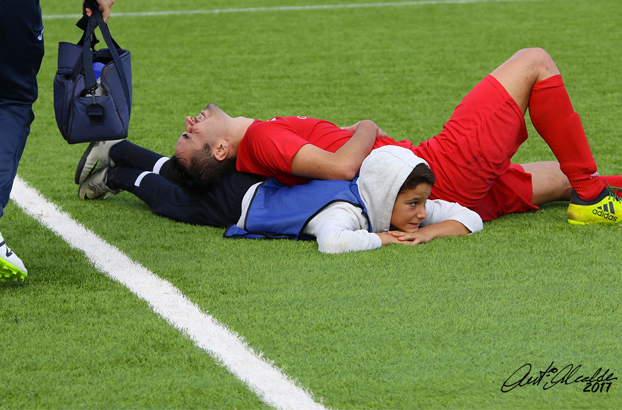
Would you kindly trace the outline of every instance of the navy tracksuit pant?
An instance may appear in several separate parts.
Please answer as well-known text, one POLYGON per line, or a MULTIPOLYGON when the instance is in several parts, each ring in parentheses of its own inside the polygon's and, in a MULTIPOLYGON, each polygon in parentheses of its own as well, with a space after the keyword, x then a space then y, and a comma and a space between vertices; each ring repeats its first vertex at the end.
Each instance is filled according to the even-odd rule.
POLYGON ((39 0, 0 0, 0 218, 8 201, 20 158, 21 158, 34 116, 32 106, 38 96, 36 76, 39 70, 44 52, 42 18, 39 0))
POLYGON ((241 214, 241 206, 244 195, 252 185, 265 179, 256 175, 241 173, 236 171, 227 175, 215 186, 200 195, 189 195, 184 193, 181 188, 167 179, 168 162, 164 164, 157 173, 151 172, 156 164, 163 156, 125 140, 112 147, 110 151, 110 157, 116 165, 108 171, 107 185, 112 189, 122 189, 134 194, 148 205, 153 213, 179 221, 197 225, 205 225, 219 227, 225 227, 237 222, 241 214), (144 172, 148 172, 147 176, 141 177, 144 172), (135 183, 140 179, 140 184, 135 183))

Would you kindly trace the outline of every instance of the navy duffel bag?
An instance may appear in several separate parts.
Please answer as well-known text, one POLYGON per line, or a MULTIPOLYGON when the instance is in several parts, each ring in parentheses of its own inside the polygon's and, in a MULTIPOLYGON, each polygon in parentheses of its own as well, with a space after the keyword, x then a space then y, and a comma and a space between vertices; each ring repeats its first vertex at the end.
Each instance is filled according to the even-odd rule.
POLYGON ((92 13, 85 28, 84 34, 77 44, 60 41, 58 53, 58 68, 54 81, 54 106, 57 124, 62 135, 69 144, 82 143, 96 141, 127 138, 132 103, 131 60, 130 51, 121 48, 111 36, 106 23, 97 7, 91 7, 92 13), (108 48, 95 50, 95 45, 98 41, 95 36, 95 27, 99 27, 108 48), (94 65, 97 69, 99 76, 97 79, 94 65))

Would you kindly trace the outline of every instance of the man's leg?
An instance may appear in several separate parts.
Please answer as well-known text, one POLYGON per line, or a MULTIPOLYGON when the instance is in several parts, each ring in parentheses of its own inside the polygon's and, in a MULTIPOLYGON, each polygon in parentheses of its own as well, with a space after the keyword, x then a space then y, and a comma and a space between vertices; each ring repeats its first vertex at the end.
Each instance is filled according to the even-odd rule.
POLYGON ((556 201, 566 201, 570 200, 571 192, 572 189, 567 177, 563 173, 560 168, 559 163, 552 161, 538 162, 522 164, 521 165, 525 171, 531 174, 532 178, 532 190, 533 188, 532 204, 539 206, 545 203, 556 201))
POLYGON ((224 227, 237 222, 240 216, 242 200, 247 190, 254 184, 263 180, 263 177, 242 173, 235 171, 227 175, 211 189, 206 191, 199 195, 191 195, 186 193, 178 186, 168 180, 168 174, 169 158, 134 144, 128 141, 124 141, 110 148, 110 157, 117 164, 122 166, 111 168, 108 174, 109 186, 114 189, 121 189, 129 191, 145 202, 155 214, 191 224, 224 227))
MULTIPOLYGON (((2 217, 4 209, 8 202, 20 159, 22 155, 30 129, 30 125, 34 117, 30 105, 22 104, 4 104, 0 103, 0 217, 2 217)), ((9 249, 4 239, 0 233, 0 282, 7 281, 23 281, 27 274, 27 270, 19 257, 9 249)))
MULTIPOLYGON (((42 16, 39 1, 0 1, 0 218, 8 201, 16 172, 34 116, 32 112, 32 105, 37 98, 37 84, 36 77, 40 67, 44 52, 42 16)), ((0 281, 23 281, 28 273, 21 261, 7 246, 0 234, 0 281)))
MULTIPOLYGON (((524 170, 532 175, 533 197, 531 203, 537 206, 550 202, 557 201, 567 201, 571 199, 571 194, 572 188, 568 179, 561 170, 559 163, 552 161, 538 162, 521 164, 524 170)), ((622 175, 598 176, 603 183, 613 187, 622 188, 622 175)), ((619 196, 622 196, 620 192, 619 196)))
POLYGON ((112 167, 116 165, 123 165, 140 170, 147 171, 158 172, 162 165, 168 158, 159 154, 136 145, 126 140, 113 140, 109 141, 97 141, 90 143, 81 158, 77 167, 75 175, 75 183, 79 185, 83 183, 91 174, 103 168, 112 167))
POLYGON ((568 222, 575 224, 598 223, 615 223, 619 220, 617 214, 622 214, 622 201, 607 188, 607 184, 598 176, 596 163, 592 155, 590 147, 578 114, 574 111, 560 74, 552 59, 543 49, 527 49, 520 51, 494 71, 492 75, 502 84, 524 112, 528 109, 533 124, 540 135, 547 143, 559 162, 561 171, 566 175, 572 188, 570 205, 568 211, 568 222))
POLYGON ((122 190, 126 190, 134 194, 146 203, 154 213, 180 221, 191 223, 198 223, 195 217, 197 213, 196 208, 200 207, 199 201, 182 193, 179 188, 166 179, 166 164, 169 158, 134 144, 126 140, 116 140, 114 141, 100 141, 91 143, 83 155, 76 170, 75 182, 80 184, 79 195, 80 199, 92 199, 104 197, 110 194, 116 194, 122 190))
POLYGON ((153 172, 147 172, 121 166, 110 168, 107 175, 107 185, 113 190, 125 190, 132 193, 146 203, 154 214, 162 216, 178 221, 198 225, 205 225, 219 227, 226 227, 237 222, 240 217, 242 208, 242 200, 247 190, 254 184, 264 179, 255 175, 240 173, 236 171, 227 175, 211 189, 200 195, 185 194, 182 189, 165 178, 162 174, 166 175, 168 163, 164 163, 159 175, 153 172))
POLYGON ((22 104, 2 104, 0 101, 0 218, 3 214, 3 209, 8 203, 10 194, 17 171, 18 165, 25 147, 26 142, 30 129, 30 125, 34 117, 30 105, 22 104))
POLYGON ((547 143, 560 163, 561 169, 568 178, 572 186, 582 199, 589 200, 599 195, 605 186, 596 176, 597 168, 578 114, 574 111, 560 74, 552 59, 543 49, 527 49, 520 51, 491 73, 506 89, 525 113, 528 109, 533 125, 541 136, 547 143))
POLYGON ((127 140, 124 140, 110 148, 110 157, 114 163, 114 165, 119 165, 133 168, 139 170, 152 172, 166 176, 166 172, 162 172, 162 167, 170 158, 137 145, 127 140))
POLYGON ((160 174, 122 166, 107 169, 107 186, 113 191, 125 190, 133 194, 146 203, 154 214, 162 216, 178 221, 198 225, 203 225, 202 211, 202 205, 199 197, 187 195, 177 186, 160 174))
POLYGON ((482 205, 487 209, 480 214, 483 218, 492 219, 509 212, 521 212, 538 209, 530 203, 532 192, 530 175, 519 169, 512 169, 511 159, 527 137, 524 113, 513 98, 495 77, 488 75, 473 88, 462 100, 439 134, 413 148, 414 153, 427 161, 438 179, 432 190, 432 199, 441 199, 458 203, 477 212, 482 211, 482 205), (489 193, 497 185, 504 185, 498 192, 489 193))
MULTIPOLYGON (((110 193, 125 190, 135 195, 147 204, 154 214, 191 224, 224 227, 237 222, 240 216, 242 199, 248 188, 264 178, 253 175, 235 172, 227 176, 212 189, 200 195, 189 195, 183 192, 180 187, 167 180, 169 158, 124 140, 109 146, 108 152, 103 150, 104 145, 98 145, 99 150, 93 149, 89 151, 90 155, 80 161, 81 163, 96 164, 98 168, 82 183, 81 190, 89 198, 98 198, 110 193)), ((82 174, 82 170, 79 166, 76 175, 82 174)))
POLYGON ((474 210, 486 221, 494 219, 509 213, 533 211, 537 210, 542 204, 554 201, 569 201, 571 194, 571 187, 567 177, 562 173, 558 163, 553 161, 520 164, 522 165, 513 164, 508 171, 499 177, 483 199, 474 210))

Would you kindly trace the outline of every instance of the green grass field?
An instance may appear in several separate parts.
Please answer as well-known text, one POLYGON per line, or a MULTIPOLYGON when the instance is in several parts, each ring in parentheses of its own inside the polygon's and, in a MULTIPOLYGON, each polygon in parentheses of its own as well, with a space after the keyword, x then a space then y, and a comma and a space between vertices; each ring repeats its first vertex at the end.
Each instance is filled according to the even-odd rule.
MULTIPOLYGON (((142 202, 126 192, 102 201, 80 202, 72 173, 85 147, 66 145, 54 120, 52 86, 59 41, 78 41, 80 34, 73 17, 57 17, 79 12, 79 0, 43 0, 46 53, 39 76, 40 96, 35 106, 36 118, 18 173, 25 181, 77 221, 174 286, 199 307, 240 336, 324 406, 335 409, 417 409, 421 408, 526 409, 622 409, 622 379, 613 380, 608 392, 584 392, 587 383, 560 384, 550 389, 529 385, 504 393, 500 389, 507 378, 526 362, 533 365, 532 376, 553 366, 582 365, 577 374, 592 375, 600 368, 622 376, 622 283, 620 265, 622 232, 618 226, 573 227, 566 222, 566 203, 553 203, 534 213, 507 216, 485 224, 483 232, 469 237, 445 238, 418 247, 390 246, 375 251, 335 256, 318 254, 315 242, 224 240, 220 229, 191 226, 154 216, 142 202)), ((622 25, 622 5, 618 0, 456 1, 394 3, 362 0, 214 0, 206 4, 179 0, 117 0, 109 26, 117 42, 132 52, 134 101, 130 131, 131 141, 170 156, 186 115, 195 115, 212 100, 230 114, 265 119, 278 115, 307 115, 346 125, 369 117, 396 139, 423 140, 437 134, 459 101, 477 82, 521 47, 545 47, 561 70, 576 111, 580 114, 601 174, 622 174, 622 25), (233 9, 225 12, 147 15, 140 12, 233 9), (362 5, 366 7, 304 7, 321 5, 362 5)), ((88 259, 15 205, 8 204, 0 229, 12 249, 23 259, 30 273, 25 285, 0 286, 0 409, 257 409, 270 407, 208 353, 154 312, 150 305, 96 269, 88 259)), ((530 126, 531 137, 517 153, 515 162, 553 160, 549 149, 530 126)))

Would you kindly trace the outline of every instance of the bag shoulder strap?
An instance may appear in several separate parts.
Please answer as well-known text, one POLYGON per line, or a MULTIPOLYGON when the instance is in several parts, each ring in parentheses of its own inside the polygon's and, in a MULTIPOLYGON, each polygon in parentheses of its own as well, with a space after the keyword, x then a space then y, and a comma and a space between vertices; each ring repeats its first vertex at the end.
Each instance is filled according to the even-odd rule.
POLYGON ((120 48, 118 44, 112 37, 107 25, 103 20, 102 12, 97 8, 91 8, 93 14, 88 19, 88 24, 81 40, 83 51, 83 64, 85 71, 85 85, 88 90, 94 90, 96 87, 96 82, 94 72, 92 65, 92 50, 98 41, 95 36, 95 28, 99 27, 103 37, 115 64, 128 105, 128 111, 131 111, 131 95, 129 91, 129 83, 118 52, 120 48))

